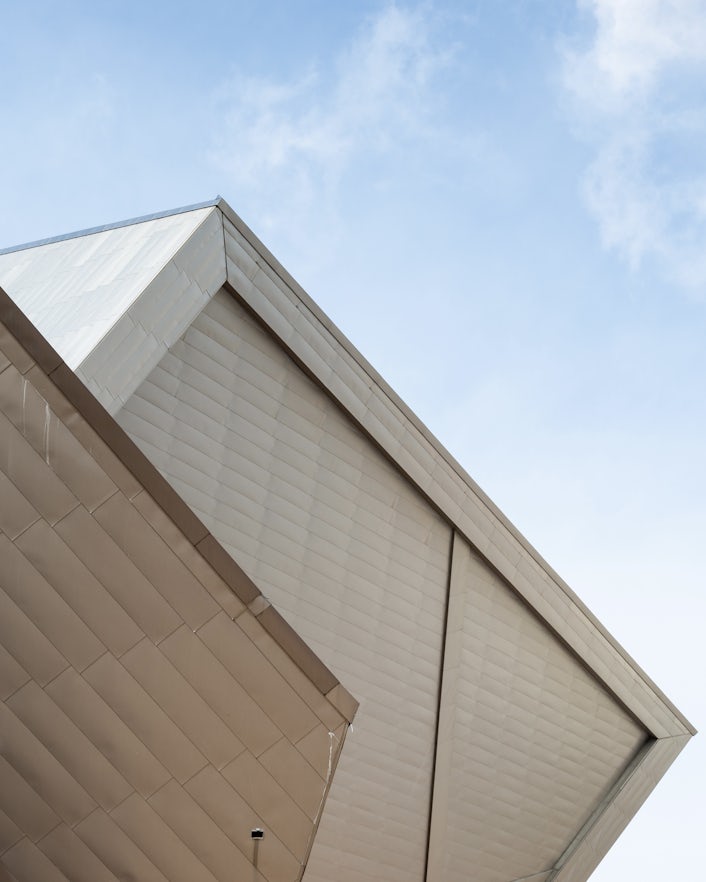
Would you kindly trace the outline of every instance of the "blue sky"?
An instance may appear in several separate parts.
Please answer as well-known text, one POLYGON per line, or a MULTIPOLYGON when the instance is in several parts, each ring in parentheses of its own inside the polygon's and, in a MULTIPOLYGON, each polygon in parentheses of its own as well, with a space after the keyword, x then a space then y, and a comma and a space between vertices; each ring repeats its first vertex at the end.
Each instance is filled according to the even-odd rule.
MULTIPOLYGON (((206 3, 46 2, 6 3, 0 33, 0 195, 0 247, 223 196, 693 722, 703 728, 706 602, 702 561, 706 528, 706 346, 706 3, 701 0, 497 0, 414 3, 232 0, 206 3)), ((694 740, 593 877, 598 882, 700 877, 706 747, 694 740)))

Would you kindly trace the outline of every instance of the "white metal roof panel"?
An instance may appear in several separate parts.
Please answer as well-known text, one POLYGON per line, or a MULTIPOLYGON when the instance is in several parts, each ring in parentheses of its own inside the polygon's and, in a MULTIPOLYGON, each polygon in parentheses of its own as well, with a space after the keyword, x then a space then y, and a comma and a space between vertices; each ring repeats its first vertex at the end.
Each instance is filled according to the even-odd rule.
POLYGON ((205 219, 218 209, 206 207, 154 219, 57 240, 0 254, 0 284, 72 369, 76 369, 205 219))
POLYGON ((223 245, 222 215, 216 208, 210 208, 197 227, 168 259, 163 267, 117 318, 101 340, 83 360, 76 372, 111 414, 115 414, 130 396, 134 390, 187 328, 223 284, 226 272, 223 245))

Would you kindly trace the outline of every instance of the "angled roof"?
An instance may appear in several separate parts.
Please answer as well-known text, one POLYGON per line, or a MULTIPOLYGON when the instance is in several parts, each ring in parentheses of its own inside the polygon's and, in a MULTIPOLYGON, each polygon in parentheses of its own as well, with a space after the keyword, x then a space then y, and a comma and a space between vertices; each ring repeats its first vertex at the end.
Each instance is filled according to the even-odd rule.
POLYGON ((121 879, 209 881, 235 877, 261 880, 300 879, 356 702, 289 626, 7 296, 0 290, 0 793, 0 878, 12 880, 121 879), (265 829, 264 841, 255 844, 249 835, 256 826, 265 829))
MULTIPOLYGON (((441 620, 440 687, 433 734, 427 855, 423 860, 428 878, 462 879, 470 863, 490 882, 507 882, 530 877, 537 882, 585 880, 694 731, 689 723, 325 315, 222 199, 212 206, 185 210, 179 217, 192 232, 171 253, 159 251, 162 267, 139 292, 124 295, 125 308, 75 368, 99 400, 140 438, 139 420, 151 433, 141 439, 169 479, 198 508, 198 490, 173 471, 154 443, 158 436, 143 405, 182 407, 178 385, 189 386, 167 366, 179 361, 182 335, 218 338, 213 346, 226 354, 239 339, 229 326, 252 323, 247 345, 262 355, 271 412, 285 413, 285 401, 273 387, 271 375, 302 369, 311 387, 307 407, 323 408, 321 397, 312 405, 315 386, 360 432, 356 457, 392 462, 454 540, 444 585, 447 609, 441 620)), ((404 830, 403 808, 391 805, 388 829, 380 832, 378 853, 372 845, 376 832, 347 818, 345 828, 370 838, 369 853, 388 854, 394 825, 404 830)), ((34 277, 28 250, 0 257, 0 280, 14 297, 13 267, 21 254, 27 279, 34 277)), ((222 464, 231 443, 214 430, 198 456, 222 464)), ((223 519, 214 510, 212 531, 226 541, 228 524, 243 513, 218 500, 223 519)), ((372 795, 378 770, 364 750, 354 776, 361 781, 367 773, 372 795)), ((294 599, 286 614, 297 627, 317 633, 294 599)), ((379 878, 374 863, 352 869, 350 878, 379 878)), ((36 247, 38 256, 46 248, 82 251, 75 239, 36 247)), ((316 643, 333 663, 348 663, 323 640, 316 643)), ((172 414, 161 439, 178 438, 179 422, 172 414)), ((363 729, 370 719, 371 694, 365 695, 359 719, 363 729)), ((328 594, 306 595, 307 604, 322 607, 328 594)), ((183 421, 190 445, 198 443, 187 420, 183 421)), ((366 668, 361 675, 363 688, 375 672, 366 668)), ((224 359, 219 376, 234 368, 224 359)), ((278 593, 277 603, 287 604, 287 593, 278 593)), ((302 413, 292 413, 288 420, 302 422, 302 413)), ((119 226, 106 234, 122 237, 119 226)), ((192 408, 192 419, 207 419, 192 408)), ((384 721, 395 732, 393 715, 384 721)), ((195 371, 185 361, 178 370, 195 371)), ((389 742, 390 757, 400 752, 389 742)), ((84 297, 80 284, 73 295, 84 297)))
POLYGON ((29 244, 0 254, 0 274, 18 306, 32 318, 34 324, 73 370, 79 365, 131 307, 156 275, 162 272, 174 255, 214 210, 206 206, 183 212, 152 217, 135 224, 98 228, 92 231, 29 244))

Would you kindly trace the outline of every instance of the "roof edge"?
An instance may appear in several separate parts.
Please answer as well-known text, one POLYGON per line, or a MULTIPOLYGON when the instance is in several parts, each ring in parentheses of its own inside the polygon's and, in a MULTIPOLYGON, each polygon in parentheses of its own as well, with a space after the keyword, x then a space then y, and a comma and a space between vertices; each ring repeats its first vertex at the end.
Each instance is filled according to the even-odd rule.
POLYGON ((643 745, 618 779, 605 799, 585 824, 556 863, 548 882, 585 882, 603 859, 658 784, 670 766, 677 758, 690 739, 688 733, 649 740, 643 745))
POLYGON ((72 232, 0 249, 0 256, 21 251, 91 235, 154 220, 160 219, 205 208, 219 206, 224 202, 223 197, 217 196, 214 199, 177 208, 153 213, 103 225, 72 232))

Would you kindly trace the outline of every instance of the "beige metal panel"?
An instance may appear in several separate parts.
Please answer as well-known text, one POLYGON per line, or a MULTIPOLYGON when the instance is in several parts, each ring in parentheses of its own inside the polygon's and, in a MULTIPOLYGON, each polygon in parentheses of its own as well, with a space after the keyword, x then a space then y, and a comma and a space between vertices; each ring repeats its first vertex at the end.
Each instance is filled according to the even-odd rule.
POLYGON ((57 476, 43 457, 39 455, 28 445, 23 436, 7 418, 4 413, 0 413, 0 438, 2 442, 0 449, 0 468, 33 507, 52 525, 77 505, 78 501, 57 476))
POLYGON ((16 877, 10 874, 9 870, 4 866, 0 860, 0 882, 17 882, 16 877))
POLYGON ((13 329, 12 333, 3 323, 0 329, 0 361, 3 365, 2 369, 3 373, 8 363, 12 364, 21 374, 28 372, 33 366, 35 362, 34 357, 27 351, 22 342, 18 340, 13 329))
POLYGON ((0 810, 0 855, 21 839, 24 835, 20 829, 10 818, 6 813, 0 810))
POLYGON ((244 746, 206 702, 151 641, 146 638, 122 657, 121 662, 125 667, 176 724, 180 729, 214 766, 219 769, 244 751, 244 746))
POLYGON ((114 808, 133 792, 133 788, 105 757, 37 684, 31 681, 11 697, 7 703, 11 710, 97 803, 107 810, 114 808))
POLYGON ((0 399, 3 413, 63 483, 88 510, 92 510, 116 491, 116 486, 103 469, 93 459, 85 457, 85 448, 66 426, 35 386, 36 369, 23 377, 15 367, 11 366, 0 374, 0 399))
POLYGON ((283 737, 282 733, 257 703, 210 651, 198 636, 185 625, 160 644, 160 649, 187 680, 209 704, 230 729, 256 757, 283 737))
POLYGON ((81 676, 69 669, 55 679, 45 688, 54 701, 106 758, 141 795, 148 796, 166 783, 171 775, 156 757, 132 731, 110 705, 101 698, 81 676))
POLYGON ((75 828, 75 832, 108 869, 119 879, 133 879, 142 882, 170 882, 121 829, 110 816, 98 809, 75 828))
POLYGON ((294 800, 312 821, 316 819, 323 797, 325 782, 304 757, 290 742, 283 738, 259 757, 259 761, 275 780, 279 782, 285 790, 292 794, 294 800))
POLYGON ((318 773, 322 779, 326 780, 330 776, 331 770, 332 743, 335 752, 340 744, 346 729, 345 725, 341 725, 337 729, 332 731, 320 726, 310 732, 296 743, 296 747, 301 754, 318 773))
POLYGON ((39 842, 38 846, 57 868, 72 882, 118 882, 117 878, 70 828, 62 824, 53 830, 39 842))
MULTIPOLYGON (((344 721, 343 712, 336 709, 335 693, 328 692, 325 697, 318 691, 300 669, 292 666, 288 656, 272 635, 257 625, 262 619, 255 620, 252 616, 243 615, 238 618, 238 624, 273 666, 329 730, 336 730, 344 721)), ((352 718, 356 709, 349 706, 347 719, 352 718)), ((333 690, 342 690, 340 684, 333 690)), ((350 699, 350 694, 345 690, 345 695, 350 699)))
POLYGON ((0 809, 28 836, 35 841, 41 838, 58 824, 61 819, 44 800, 19 773, 4 756, 0 754, 0 809))
POLYGON ((34 679, 43 684, 52 680, 67 667, 69 663, 16 604, 0 588, 0 641, 5 649, 34 679))
POLYGON ((106 652, 105 647, 95 635, 66 602, 27 560, 16 546, 0 535, 0 587, 17 605, 76 669, 82 670, 106 652))
MULTIPOLYGON (((222 770, 223 776, 264 821, 267 825, 292 853, 296 857, 303 860, 311 835, 311 822, 304 812, 298 807, 287 791, 273 776, 268 773, 263 764, 246 751, 222 770)), ((299 782, 290 780, 296 787, 299 782)))
POLYGON ((160 271, 116 320, 99 344, 84 358, 76 371, 109 412, 115 413, 156 365, 168 349, 180 336, 224 282, 226 276, 221 213, 214 207, 204 215, 203 219, 160 271))
POLYGON ((112 812, 111 817, 162 873, 171 882, 215 882, 215 878, 145 800, 135 794, 112 812))
POLYGON ((233 618, 240 614, 244 608, 243 604, 231 589, 206 562, 201 555, 179 530, 173 522, 144 490, 130 500, 151 526, 206 589, 218 604, 233 618))
POLYGON ((63 766, 5 704, 0 704, 0 732, 2 732, 2 755, 44 801, 69 825, 73 825, 85 817, 94 809, 96 804, 92 798, 63 766))
MULTIPOLYGON (((362 700, 354 735, 347 742, 307 870, 307 880, 330 879, 330 869, 320 858, 326 842, 334 842, 344 879, 423 879, 427 822, 450 530, 415 490, 226 292, 219 293, 116 417, 309 644, 362 700), (380 811, 390 820, 379 825, 380 811)), ((198 632, 203 640, 218 620, 198 632)), ((307 732, 290 733, 298 741, 307 732)))
POLYGON ((35 568, 110 650, 120 655, 140 640, 143 635, 138 627, 68 546, 46 522, 39 521, 17 538, 16 545, 35 568))
POLYGON ((93 233, 0 255, 0 283, 71 368, 76 368, 206 218, 214 212, 214 208, 204 208, 93 233))
POLYGON ((115 658, 107 653, 83 673, 89 683, 118 714, 154 755, 158 758, 177 780, 185 781, 205 765, 208 761, 159 706, 115 658))
POLYGON ((604 687, 486 563, 457 534, 454 544, 429 858, 429 879, 464 882, 472 865, 476 882, 502 882, 544 872, 553 867, 646 741, 647 734, 604 687))
POLYGON ((11 873, 18 882, 72 882, 29 840, 25 838, 3 855, 0 861, 11 873))
POLYGON ((124 448, 117 453, 106 441, 106 434, 109 430, 110 422, 101 413, 93 397, 72 371, 62 364, 49 377, 37 364, 27 372, 26 379, 33 385, 42 400, 50 406, 50 412, 60 420, 73 439, 72 444, 78 442, 79 448, 74 450, 75 457, 65 459, 52 452, 50 459, 52 468, 67 486, 75 489, 75 494, 88 510, 92 511, 118 488, 131 500, 144 486, 133 471, 122 459, 124 448), (82 467, 85 451, 91 451, 84 468, 82 467), (77 408, 86 418, 76 419, 77 408))
POLYGON ((317 726, 318 720, 306 703, 294 693, 289 685, 272 664, 262 654, 237 623, 233 623, 225 614, 221 613, 199 630, 198 634, 213 654, 232 675, 238 678, 242 686, 266 713, 279 729, 294 742, 317 726))
POLYGON ((24 670, 7 650, 4 646, 0 645, 0 700, 5 700, 30 679, 29 674, 24 670))
POLYGON ((277 837, 268 825, 243 798, 241 794, 228 783, 223 776, 215 772, 210 766, 186 783, 185 788, 200 806, 249 860, 253 854, 253 842, 249 832, 258 826, 265 831, 265 837, 258 849, 258 868, 264 877, 272 882, 283 880, 297 880, 301 870, 300 862, 277 837))
POLYGON ((691 727, 555 573, 357 351, 226 204, 222 203, 228 278, 237 293, 272 332, 330 392, 410 478, 491 563, 553 627, 657 737, 693 732, 691 727))
POLYGON ((83 507, 79 506, 56 525, 56 530, 66 544, 128 614, 141 630, 155 642, 159 642, 181 625, 182 621, 175 611, 110 536, 83 507))
POLYGON ((220 882, 231 882, 235 879, 252 880, 252 882, 261 882, 263 876, 254 869, 250 862, 218 826, 213 823, 212 819, 187 792, 174 781, 171 781, 149 799, 150 804, 160 816, 199 859, 220 882))
POLYGON ((219 608, 202 585, 171 551, 133 505, 121 494, 116 494, 93 512, 95 517, 118 545, 189 626, 196 629, 215 615, 219 608))
POLYGON ((40 515, 4 473, 0 470, 0 530, 12 540, 38 519, 40 515))

